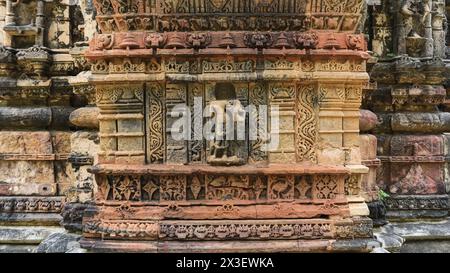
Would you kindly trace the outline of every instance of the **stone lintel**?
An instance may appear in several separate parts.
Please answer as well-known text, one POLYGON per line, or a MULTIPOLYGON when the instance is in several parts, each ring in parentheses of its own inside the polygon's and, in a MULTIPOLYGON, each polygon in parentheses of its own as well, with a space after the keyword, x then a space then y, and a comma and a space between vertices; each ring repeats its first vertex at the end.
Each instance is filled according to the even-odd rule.
POLYGON ((348 168, 340 166, 314 165, 290 164, 272 164, 261 166, 248 165, 242 166, 236 166, 232 168, 206 165, 170 165, 166 164, 134 165, 102 164, 90 168, 90 172, 96 174, 143 174, 162 175, 166 174, 170 175, 179 174, 228 174, 232 175, 239 174, 268 175, 291 175, 314 174, 326 174, 343 175, 350 174, 350 170, 348 168))

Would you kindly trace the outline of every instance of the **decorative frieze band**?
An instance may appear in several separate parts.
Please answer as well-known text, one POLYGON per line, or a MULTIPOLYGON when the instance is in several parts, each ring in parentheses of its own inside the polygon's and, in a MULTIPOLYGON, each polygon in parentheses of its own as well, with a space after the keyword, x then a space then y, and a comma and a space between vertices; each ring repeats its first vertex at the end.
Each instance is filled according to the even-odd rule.
POLYGON ((129 175, 111 175, 98 177, 100 197, 106 201, 122 201, 153 202, 194 200, 214 200, 218 201, 233 200, 243 201, 298 200, 308 200, 312 201, 331 200, 344 197, 344 176, 336 175, 306 175, 302 176, 288 175, 271 175, 267 176, 247 175, 220 175, 215 175, 129 175))
POLYGON ((176 221, 178 222, 162 221, 110 220, 94 220, 86 222, 84 226, 84 233, 90 236, 99 236, 110 239, 125 239, 142 240, 146 239, 161 240, 197 240, 201 241, 208 240, 265 240, 270 239, 274 240, 279 239, 328 239, 337 238, 342 239, 367 238, 372 236, 372 224, 370 219, 363 219, 340 221, 321 220, 315 219, 308 220, 263 220, 241 221, 226 220, 220 221, 176 221))
POLYGON ((108 61, 102 60, 93 60, 92 71, 95 74, 118 74, 139 73, 154 74, 158 73, 175 74, 194 74, 227 73, 251 73, 261 69, 269 71, 295 71, 307 73, 312 72, 365 72, 365 65, 363 60, 359 58, 354 58, 336 59, 336 58, 321 60, 322 59, 315 60, 303 59, 299 61, 298 59, 283 59, 277 58, 277 60, 268 57, 265 61, 252 59, 236 60, 231 60, 224 58, 221 60, 212 60, 206 57, 199 60, 182 60, 166 59, 158 60, 149 58, 147 59, 136 56, 138 59, 131 61, 128 57, 121 60, 108 61))
POLYGON ((14 212, 21 213, 33 213, 37 212, 50 213, 59 213, 63 207, 64 197, 35 197, 31 196, 23 197, 8 197, 4 196, 0 198, 0 213, 10 213, 14 212))
POLYGON ((255 0, 209 1, 199 2, 192 0, 185 1, 177 0, 173 1, 159 0, 148 3, 144 1, 123 2, 110 0, 94 0, 94 4, 98 13, 96 19, 102 32, 139 30, 168 31, 198 31, 207 30, 211 31, 228 30, 306 30, 310 29, 354 32, 359 24, 364 0, 347 1, 321 0, 322 1, 310 0, 293 2, 286 0, 276 0, 261 2, 255 0))
POLYGON ((68 159, 69 158, 69 154, 0 154, 0 162, 1 160, 8 161, 64 161, 68 159))
POLYGON ((450 208, 449 199, 449 195, 426 195, 422 196, 414 195, 409 195, 407 196, 393 196, 386 198, 385 202, 384 202, 388 210, 447 210, 450 208))

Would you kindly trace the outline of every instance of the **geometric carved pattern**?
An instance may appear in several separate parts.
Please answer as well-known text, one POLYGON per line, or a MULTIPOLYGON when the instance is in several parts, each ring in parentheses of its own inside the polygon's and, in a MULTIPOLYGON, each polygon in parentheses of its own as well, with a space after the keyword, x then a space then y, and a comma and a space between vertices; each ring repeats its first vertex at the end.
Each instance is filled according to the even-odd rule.
POLYGON ((310 176, 298 176, 296 177, 295 186, 295 199, 307 199, 312 198, 312 177, 310 176))
POLYGON ((119 176, 115 177, 109 176, 107 187, 108 190, 105 192, 105 196, 110 196, 112 193, 112 200, 121 201, 139 201, 141 198, 141 184, 138 176, 132 176, 126 175, 124 176, 119 176))
POLYGON ((160 175, 107 175, 107 183, 99 183, 102 196, 105 201, 136 201, 147 202, 197 200, 224 201, 232 200, 239 201, 244 200, 248 201, 269 202, 273 200, 298 200, 325 199, 332 200, 343 194, 340 189, 344 189, 343 180, 340 175, 303 175, 299 176, 291 175, 272 175, 266 176, 262 175, 160 175))
POLYGON ((336 181, 332 176, 328 175, 321 175, 315 177, 314 185, 315 195, 314 197, 320 199, 331 199, 336 198, 336 197, 338 193, 338 185, 336 181))

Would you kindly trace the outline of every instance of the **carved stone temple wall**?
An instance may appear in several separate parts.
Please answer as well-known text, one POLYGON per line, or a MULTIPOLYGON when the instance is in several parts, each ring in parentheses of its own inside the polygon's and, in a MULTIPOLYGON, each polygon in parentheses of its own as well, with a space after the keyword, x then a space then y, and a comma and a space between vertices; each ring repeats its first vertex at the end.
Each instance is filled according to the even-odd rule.
POLYGON ((97 164, 89 170, 95 174, 98 189, 94 204, 84 212, 81 246, 92 251, 259 251, 339 251, 344 247, 356 251, 369 251, 372 238, 372 222, 368 217, 369 211, 360 190, 363 177, 370 171, 361 161, 359 127, 361 97, 369 79, 366 69, 368 56, 364 35, 359 33, 365 11, 365 2, 361 0, 344 1, 322 0, 290 1, 195 1, 122 1, 94 0, 99 31, 91 41, 85 55, 92 65, 89 83, 95 86, 95 103, 98 109, 100 147, 97 164), (207 109, 221 110, 227 104, 239 109, 252 105, 256 114, 251 118, 247 115, 233 117, 235 122, 243 122, 247 130, 241 141, 220 140, 221 132, 216 128, 212 139, 199 138, 195 124, 206 125, 213 119, 220 124, 220 115, 203 115, 193 109, 197 101, 207 109), (250 139, 248 129, 253 121, 268 119, 270 126, 255 139, 250 139), (177 139, 173 134, 181 117, 185 117, 186 125, 194 128, 187 139, 177 139), (278 138, 280 143, 268 151, 262 148, 278 138), (280 112, 258 112, 265 105, 280 112), (275 119, 279 119, 279 128, 270 123, 275 119))
POLYGON ((233 251, 300 252, 370 252, 375 247, 384 245, 375 226, 386 224, 385 213, 389 221, 447 217, 448 211, 450 138, 449 79, 448 17, 450 1, 433 0, 0 0, 0 252, 30 252, 47 237, 50 242, 41 244, 45 252, 60 234, 63 242, 74 240, 87 252, 229 252, 233 251), (240 136, 236 141, 222 138, 229 134, 240 136), (225 127, 225 117, 231 119, 233 127, 225 127), (232 115, 222 115, 228 106, 233 110, 232 115), (389 195, 380 201, 380 189, 389 195), (204 128, 213 132, 207 139, 204 128), (256 137, 250 132, 257 125, 256 137))
POLYGON ((446 2, 441 0, 418 1, 409 0, 405 1, 381 1, 382 5, 372 6, 370 23, 371 49, 378 60, 371 74, 372 80, 377 82, 378 87, 364 101, 365 107, 378 115, 380 123, 373 131, 378 137, 378 157, 383 162, 376 177, 380 188, 390 195, 385 201, 388 218, 397 219, 439 218, 447 216, 449 208, 448 198, 449 180, 448 171, 449 147, 448 136, 450 121, 450 114, 444 106, 448 104, 445 85, 448 78, 448 72, 446 42, 446 34, 448 27, 446 16, 446 2))
MULTIPOLYGON (((68 120, 73 110, 88 104, 83 94, 75 95, 72 77, 89 68, 83 56, 82 44, 92 33, 85 29, 81 10, 75 1, 24 1, 2 0, 0 4, 0 234, 0 251, 29 251, 42 240, 52 233, 63 230, 60 226, 61 214, 65 201, 65 195, 74 191, 79 171, 73 168, 70 162, 74 138, 72 132, 78 128, 68 120), (9 245, 5 250, 3 244, 9 245)), ((75 80, 78 87, 83 85, 75 80)))

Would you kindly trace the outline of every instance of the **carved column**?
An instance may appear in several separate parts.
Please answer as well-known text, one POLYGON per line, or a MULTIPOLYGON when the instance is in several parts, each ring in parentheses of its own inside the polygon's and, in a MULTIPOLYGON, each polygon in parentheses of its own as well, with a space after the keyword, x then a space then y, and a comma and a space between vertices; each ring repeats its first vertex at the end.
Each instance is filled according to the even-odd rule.
MULTIPOLYGON (((438 106, 443 103, 446 95, 443 84, 446 80, 446 65, 442 59, 445 42, 441 35, 445 15, 441 0, 431 1, 404 1, 397 7, 391 15, 381 10, 374 18, 397 16, 404 19, 398 26, 408 32, 397 32, 398 43, 389 50, 378 52, 379 62, 375 66, 371 76, 378 84, 378 88, 367 97, 366 104, 369 109, 378 114, 380 123, 373 131, 378 136, 378 153, 382 163, 377 178, 379 187, 391 196, 385 201, 389 217, 405 219, 420 217, 445 217, 448 213, 448 196, 445 191, 446 139, 443 133, 448 131, 448 114, 439 110, 438 106), (398 55, 394 57, 386 52, 398 52, 398 55)), ((389 21, 384 21, 383 27, 389 27, 389 21)))
POLYGON ((3 249, 13 249, 17 251, 30 251, 42 240, 51 233, 62 231, 59 224, 61 211, 66 200, 65 196, 73 185, 75 177, 68 159, 71 152, 71 138, 73 126, 68 119, 72 111, 83 105, 83 101, 73 94, 73 88, 69 82, 70 78, 78 73, 75 63, 69 52, 69 47, 79 41, 72 37, 72 27, 78 27, 68 23, 70 19, 69 5, 55 1, 7 1, 1 2, 0 15, 5 20, 1 25, 2 46, 0 48, 0 150, 0 215, 2 223, 1 230, 4 235, 0 241, 3 249), (31 233, 37 236, 30 241, 26 235, 31 233), (58 20, 58 29, 53 28, 58 20))

